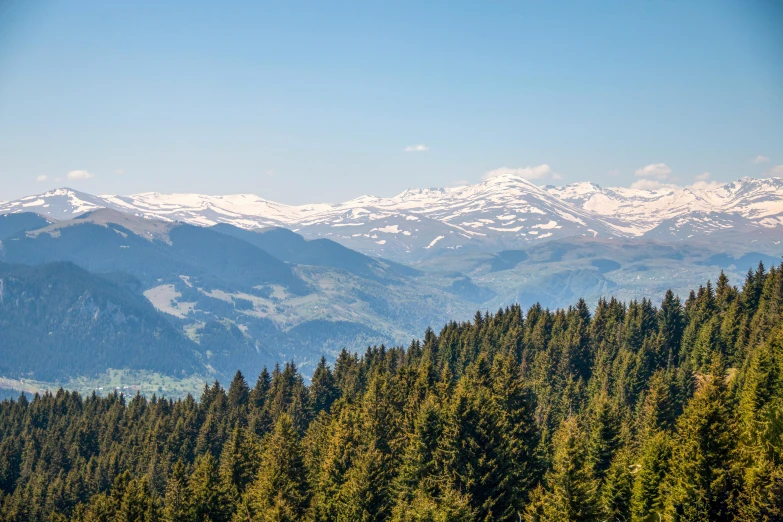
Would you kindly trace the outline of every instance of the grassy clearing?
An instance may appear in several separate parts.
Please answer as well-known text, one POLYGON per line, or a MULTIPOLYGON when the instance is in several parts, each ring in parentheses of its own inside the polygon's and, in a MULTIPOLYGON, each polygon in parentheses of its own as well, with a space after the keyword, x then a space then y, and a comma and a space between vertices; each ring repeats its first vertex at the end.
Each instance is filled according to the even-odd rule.
POLYGON ((116 392, 129 396, 139 394, 150 397, 154 394, 159 397, 181 398, 190 393, 195 397, 199 397, 207 378, 203 376, 193 376, 182 379, 177 379, 154 372, 144 371, 110 369, 105 373, 93 378, 81 377, 72 379, 66 382, 48 382, 23 379, 13 379, 0 377, 0 390, 8 390, 18 392, 34 393, 55 392, 60 388, 76 391, 83 395, 88 395, 94 393, 99 396, 106 396, 116 392))

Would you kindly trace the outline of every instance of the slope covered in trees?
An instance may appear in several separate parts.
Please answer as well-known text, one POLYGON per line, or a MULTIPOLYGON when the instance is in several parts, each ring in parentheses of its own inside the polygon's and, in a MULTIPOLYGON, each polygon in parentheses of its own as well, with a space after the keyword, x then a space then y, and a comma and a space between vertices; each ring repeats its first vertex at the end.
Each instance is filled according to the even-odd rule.
POLYGON ((198 345, 187 339, 137 291, 138 281, 123 274, 95 275, 67 261, 36 266, 11 265, 0 262, 0 377, 48 380, 66 379, 75 375, 97 375, 109 368, 126 368, 134 370, 150 370, 182 377, 205 371, 198 345))
POLYGON ((404 348, 372 347, 361 358, 343 351, 332 371, 323 360, 308 387, 292 364, 262 374, 250 386, 239 372, 225 391, 218 383, 204 389, 201 401, 112 397, 82 397, 68 392, 0 403, 0 506, 3 520, 115 520, 220 521, 273 520, 343 521, 596 520, 782 520, 783 510, 783 266, 766 271, 760 266, 739 290, 722 277, 690 294, 684 303, 670 293, 658 307, 646 300, 626 303, 605 299, 591 312, 583 302, 565 310, 507 308, 492 315, 479 313, 471 323, 451 323, 404 348))

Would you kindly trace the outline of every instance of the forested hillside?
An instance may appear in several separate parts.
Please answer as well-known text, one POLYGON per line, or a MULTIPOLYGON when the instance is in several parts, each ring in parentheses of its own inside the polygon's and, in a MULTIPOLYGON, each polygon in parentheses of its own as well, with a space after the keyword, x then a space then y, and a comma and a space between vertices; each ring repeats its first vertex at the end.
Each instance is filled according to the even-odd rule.
POLYGON ((109 368, 156 371, 181 377, 205 371, 198 345, 181 335, 136 289, 140 282, 123 274, 95 275, 67 261, 36 266, 10 265, 0 262, 0 376, 8 378, 55 380, 74 375, 97 375, 109 368))
POLYGON ((783 266, 750 272, 740 291, 724 277, 693 292, 682 302, 670 292, 661 304, 602 300, 592 313, 583 302, 564 310, 506 308, 493 315, 479 313, 471 323, 451 323, 404 348, 373 347, 360 357, 343 351, 332 370, 322 360, 308 387, 292 363, 262 374, 250 386, 239 372, 225 391, 218 383, 204 390, 200 401, 110 397, 84 397, 68 392, 0 403, 0 500, 2 520, 166 521, 423 521, 704 520, 773 521, 783 517, 783 266))

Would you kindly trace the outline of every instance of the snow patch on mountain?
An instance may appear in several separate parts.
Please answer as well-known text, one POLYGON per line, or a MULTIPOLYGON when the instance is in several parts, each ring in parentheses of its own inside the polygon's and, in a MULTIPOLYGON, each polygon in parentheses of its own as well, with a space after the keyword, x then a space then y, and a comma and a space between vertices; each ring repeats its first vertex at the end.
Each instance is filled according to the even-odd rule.
POLYGON ((560 187, 541 187, 512 173, 491 178, 477 184, 450 188, 409 189, 393 197, 362 196, 339 204, 284 205, 250 194, 215 196, 182 193, 170 194, 150 192, 126 196, 115 195, 95 196, 64 188, 0 204, 0 213, 32 211, 57 220, 71 219, 81 214, 103 207, 143 217, 209 226, 224 222, 247 229, 281 226, 292 229, 309 238, 328 237, 362 252, 405 260, 438 249, 474 248, 482 251, 521 248, 533 241, 578 236, 611 238, 641 236, 655 238, 707 235, 740 226, 744 229, 774 229, 783 226, 783 178, 755 179, 751 177, 709 188, 669 187, 652 190, 604 187, 593 183, 576 183, 560 187))

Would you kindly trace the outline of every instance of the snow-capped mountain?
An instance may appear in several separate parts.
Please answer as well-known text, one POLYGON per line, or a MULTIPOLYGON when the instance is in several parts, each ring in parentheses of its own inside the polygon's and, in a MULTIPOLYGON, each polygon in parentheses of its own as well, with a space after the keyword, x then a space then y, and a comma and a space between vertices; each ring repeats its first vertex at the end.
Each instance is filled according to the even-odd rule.
POLYGON ((410 189, 392 198, 364 196, 340 204, 284 205, 250 194, 219 196, 149 193, 126 196, 94 196, 65 188, 0 204, 0 213, 35 212, 57 220, 70 219, 90 210, 105 207, 140 216, 185 222, 206 226, 224 222, 248 229, 281 226, 294 230, 307 237, 328 237, 359 251, 399 259, 413 259, 442 249, 493 251, 515 248, 548 240, 576 236, 612 238, 643 236, 658 239, 676 240, 731 231, 746 233, 783 230, 783 178, 758 179, 748 178, 707 188, 665 188, 651 191, 626 188, 605 188, 592 183, 577 183, 561 187, 540 187, 516 175, 503 175, 472 185, 443 189, 410 189))
POLYGON ((772 227, 783 225, 783 178, 756 179, 744 178, 737 181, 704 189, 684 187, 680 188, 664 188, 656 190, 642 190, 626 188, 604 188, 591 183, 578 183, 560 187, 548 187, 549 192, 559 198, 584 209, 617 221, 619 226, 630 226, 629 232, 635 235, 642 235, 668 219, 701 212, 713 212, 738 214, 763 226, 772 227))

